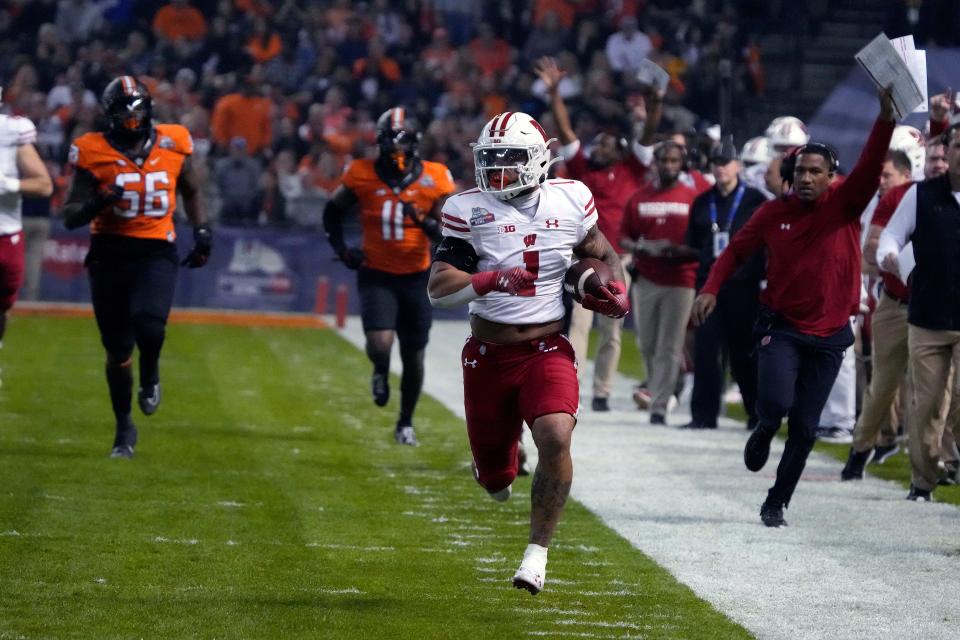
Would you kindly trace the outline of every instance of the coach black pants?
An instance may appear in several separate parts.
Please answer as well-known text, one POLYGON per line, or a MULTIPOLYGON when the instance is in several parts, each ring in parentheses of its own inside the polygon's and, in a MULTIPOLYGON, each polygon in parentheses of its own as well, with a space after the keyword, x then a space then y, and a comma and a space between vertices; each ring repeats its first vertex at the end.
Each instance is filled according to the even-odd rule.
POLYGON ((769 499, 788 504, 805 466, 806 460, 815 443, 819 418, 838 374, 845 350, 854 344, 854 336, 849 323, 827 338, 802 333, 781 320, 770 320, 768 314, 762 313, 757 327, 758 391, 756 406, 758 428, 772 434, 778 430, 784 416, 788 418, 788 436, 777 472, 776 482, 769 492, 769 499))
POLYGON ((708 426, 716 426, 725 385, 724 361, 728 361, 734 378, 740 389, 745 410, 751 420, 755 420, 755 406, 757 383, 757 365, 755 348, 754 327, 759 306, 758 299, 759 289, 757 285, 735 283, 725 286, 718 296, 716 309, 696 331, 694 347, 694 382, 691 400, 692 421, 708 426))

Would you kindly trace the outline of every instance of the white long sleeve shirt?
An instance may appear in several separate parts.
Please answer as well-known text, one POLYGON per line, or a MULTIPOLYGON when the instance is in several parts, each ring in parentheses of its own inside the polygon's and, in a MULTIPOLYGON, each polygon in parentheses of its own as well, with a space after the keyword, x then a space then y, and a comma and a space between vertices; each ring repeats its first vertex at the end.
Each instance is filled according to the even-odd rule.
MULTIPOLYGON (((917 186, 913 184, 904 195, 893 216, 881 234, 878 245, 877 256, 877 261, 880 265, 885 257, 892 254, 898 257, 900 271, 899 276, 902 281, 906 283, 914 264, 912 245, 909 241, 916 227, 917 186)), ((952 195, 960 205, 960 191, 954 191, 952 195)))

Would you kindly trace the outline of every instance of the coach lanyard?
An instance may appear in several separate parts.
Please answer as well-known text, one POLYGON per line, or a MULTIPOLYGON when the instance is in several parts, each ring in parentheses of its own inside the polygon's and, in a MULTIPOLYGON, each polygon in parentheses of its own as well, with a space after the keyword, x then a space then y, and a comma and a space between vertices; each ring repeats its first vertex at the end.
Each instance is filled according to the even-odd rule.
MULTIPOLYGON (((725 231, 729 232, 730 227, 738 209, 745 191, 745 187, 742 183, 736 190, 731 206, 727 214, 727 219, 725 227, 725 231)), ((709 211, 711 223, 711 228, 712 232, 717 233, 719 229, 717 222, 718 212, 714 193, 711 190, 709 205, 709 211)))

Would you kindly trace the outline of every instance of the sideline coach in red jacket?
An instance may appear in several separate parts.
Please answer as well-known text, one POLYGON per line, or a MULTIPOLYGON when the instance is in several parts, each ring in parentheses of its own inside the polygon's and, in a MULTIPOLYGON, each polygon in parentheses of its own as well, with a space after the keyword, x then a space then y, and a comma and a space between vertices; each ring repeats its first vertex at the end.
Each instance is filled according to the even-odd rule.
POLYGON ((759 512, 765 525, 775 527, 787 525, 783 516, 815 442, 819 417, 839 371, 845 349, 855 342, 848 318, 859 309, 860 283, 860 216, 876 189, 895 123, 889 90, 880 92, 880 112, 856 166, 845 180, 834 182, 838 162, 832 148, 816 142, 802 146, 787 159, 786 179, 794 188, 784 196, 761 206, 732 240, 716 262, 692 309, 695 323, 702 323, 715 307, 717 291, 736 269, 763 246, 768 254, 767 287, 760 295, 761 309, 756 328, 758 343, 758 395, 756 405, 758 425, 748 440, 743 455, 748 470, 759 471, 768 460, 771 441, 784 417, 788 415, 788 436, 773 486, 759 512))

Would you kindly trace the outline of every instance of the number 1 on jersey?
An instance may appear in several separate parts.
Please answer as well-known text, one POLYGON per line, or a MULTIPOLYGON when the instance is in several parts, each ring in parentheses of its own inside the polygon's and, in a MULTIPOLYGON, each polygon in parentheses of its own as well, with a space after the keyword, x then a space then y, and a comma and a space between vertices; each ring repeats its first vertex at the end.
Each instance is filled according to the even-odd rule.
MULTIPOLYGON (((525 269, 536 277, 539 275, 539 250, 532 250, 522 252, 522 257, 525 269)), ((531 297, 536 294, 536 285, 532 282, 518 291, 517 295, 531 297)))
POLYGON ((382 235, 385 240, 403 240, 404 236, 404 219, 402 205, 400 201, 385 200, 381 212, 382 221, 382 235))

